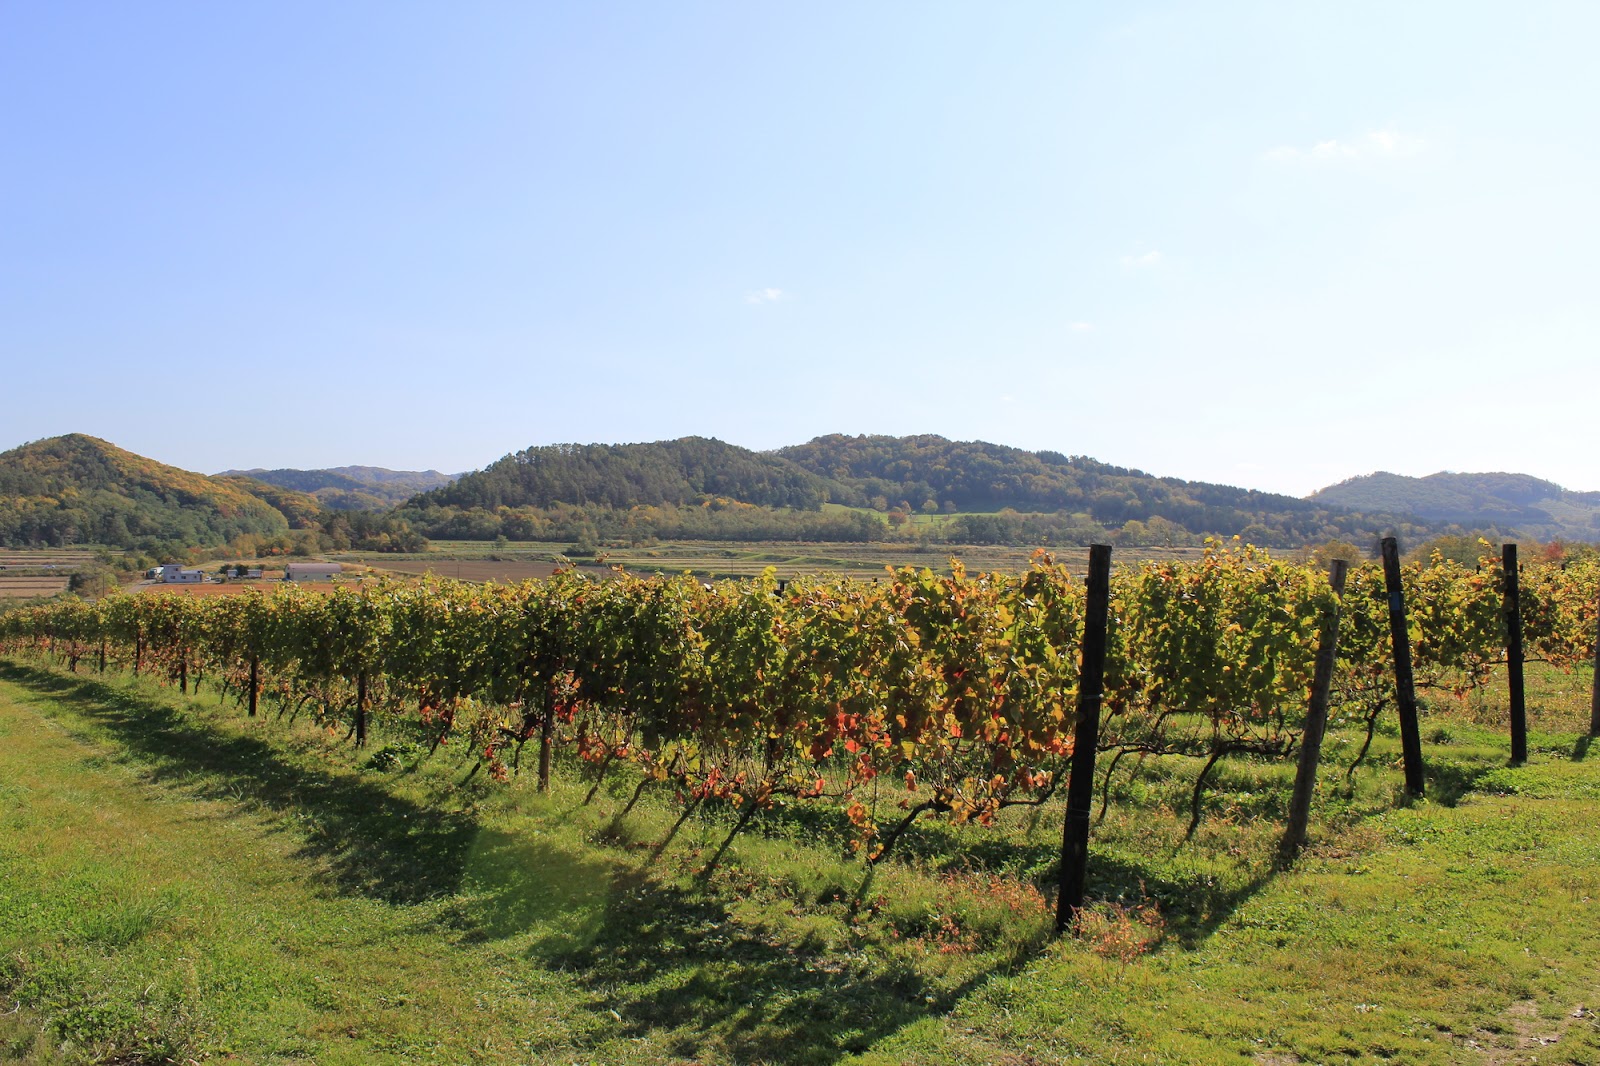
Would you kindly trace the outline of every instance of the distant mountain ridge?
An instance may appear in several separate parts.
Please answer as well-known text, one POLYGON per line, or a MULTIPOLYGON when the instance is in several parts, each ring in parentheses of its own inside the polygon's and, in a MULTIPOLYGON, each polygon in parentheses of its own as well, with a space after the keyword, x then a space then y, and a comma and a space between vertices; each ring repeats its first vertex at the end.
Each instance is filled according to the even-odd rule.
POLYGON ((306 470, 289 468, 275 469, 228 470, 217 476, 245 476, 267 484, 307 494, 315 498, 325 507, 335 510, 385 510, 403 502, 418 494, 450 484, 462 475, 448 475, 435 470, 417 471, 402 471, 370 466, 345 466, 333 468, 306 470))
POLYGON ((1195 544, 1204 535, 1238 536, 1261 545, 1286 547, 1337 539, 1366 543, 1391 532, 1412 543, 1438 534, 1480 531, 1527 537, 1593 540, 1600 536, 1600 492, 1574 492, 1539 478, 1514 473, 1436 474, 1417 479, 1383 472, 1347 480, 1302 499, 1222 485, 1166 478, 1077 456, 936 436, 830 435, 774 451, 758 452, 702 436, 635 444, 532 446, 465 475, 354 466, 316 470, 233 471, 211 477, 158 463, 84 434, 69 434, 0 452, 0 544, 19 546, 100 543, 151 550, 219 545, 243 536, 283 539, 290 529, 337 548, 346 544, 416 545, 423 538, 599 543, 614 539, 861 540, 900 538, 942 543, 1077 544, 1102 538, 1125 544, 1195 544))
POLYGON ((1518 533, 1540 539, 1566 538, 1590 540, 1600 537, 1600 492, 1568 490, 1553 482, 1523 474, 1500 472, 1472 473, 1440 472, 1419 478, 1380 471, 1346 480, 1313 493, 1309 499, 1336 506, 1395 511, 1470 528, 1518 533))

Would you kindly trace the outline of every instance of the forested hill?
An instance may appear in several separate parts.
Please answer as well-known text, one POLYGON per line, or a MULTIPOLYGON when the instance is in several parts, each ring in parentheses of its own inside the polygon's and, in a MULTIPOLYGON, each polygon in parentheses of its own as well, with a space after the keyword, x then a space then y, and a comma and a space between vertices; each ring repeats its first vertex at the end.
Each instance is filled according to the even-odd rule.
POLYGON ((844 501, 877 508, 907 506, 916 511, 991 511, 1008 508, 1026 512, 1074 512, 1108 528, 1158 518, 1194 533, 1248 533, 1260 542, 1298 541, 1336 535, 1346 536, 1409 525, 1404 515, 1385 508, 1360 509, 1228 486, 1161 477, 1083 457, 1048 451, 1035 452, 982 442, 957 442, 935 435, 901 437, 829 435, 776 453, 812 472, 847 486, 855 498, 844 501))
POLYGON ((91 437, 76 434, 32 443, 0 455, 0 543, 11 546, 98 543, 148 550, 221 545, 242 536, 279 537, 294 528, 334 547, 375 544, 411 551, 423 538, 597 543, 651 539, 832 540, 916 539, 950 543, 1077 544, 1108 536, 1129 544, 1193 544, 1206 535, 1238 536, 1279 548, 1339 538, 1363 543, 1390 531, 1407 540, 1486 529, 1576 537, 1594 529, 1600 498, 1518 475, 1437 475, 1422 480, 1380 475, 1345 483, 1305 500, 1245 489, 1159 477, 1087 458, 932 436, 830 436, 765 454, 699 436, 653 443, 539 446, 515 453, 383 513, 359 515, 328 508, 376 509, 382 502, 362 489, 360 502, 334 502, 358 491, 340 487, 340 478, 404 485, 403 472, 343 469, 317 472, 258 471, 292 487, 267 484, 243 474, 210 477, 157 463, 91 437), (310 473, 323 479, 315 498, 291 486, 316 483, 286 476, 310 473))
POLYGON ((245 476, 267 484, 313 496, 322 506, 336 510, 382 510, 403 502, 418 494, 449 484, 460 475, 447 475, 435 470, 419 471, 400 471, 368 466, 346 466, 326 469, 257 469, 224 471, 220 476, 245 476))
POLYGON ((215 475, 210 480, 225 484, 230 484, 270 505, 284 516, 291 529, 309 529, 318 525, 325 512, 321 503, 314 495, 276 485, 243 475, 215 475))
POLYGON ((559 504, 594 505, 620 509, 638 506, 683 505, 709 498, 723 498, 761 506, 815 510, 839 492, 836 486, 778 456, 755 452, 714 439, 691 437, 676 440, 633 444, 569 444, 533 447, 507 456, 444 487, 432 490, 413 501, 413 506, 471 508, 525 507, 546 508, 559 504))
POLYGON ((434 539, 557 538, 557 530, 584 529, 581 539, 653 535, 851 539, 889 535, 911 513, 954 515, 948 522, 918 525, 918 536, 964 542, 1074 543, 1115 530, 1134 542, 1187 543, 1207 534, 1236 535, 1275 547, 1338 538, 1364 540, 1384 531, 1429 535, 1442 527, 1387 513, 1366 513, 1286 496, 1151 475, 1085 458, 926 435, 909 437, 832 435, 767 454, 704 438, 622 445, 562 445, 528 448, 412 500, 399 513, 434 539), (860 509, 847 524, 836 514, 827 523, 752 514, 751 509, 784 508, 814 511, 827 501, 860 509), (726 508, 730 501, 744 508, 716 519, 716 535, 682 511, 700 503, 726 508), (670 515, 640 513, 651 508, 672 508, 670 515))
POLYGON ((1383 471, 1346 480, 1317 492, 1310 499, 1315 502, 1354 509, 1400 511, 1432 520, 1481 529, 1515 530, 1540 538, 1564 537, 1589 540, 1600 534, 1600 492, 1577 492, 1529 475, 1503 472, 1479 473, 1441 472, 1418 478, 1383 471))
POLYGON ((992 511, 1007 507, 1031 512, 1082 508, 1084 495, 1078 486, 1079 474, 1086 465, 1109 471, 1118 469, 1079 458, 1080 471, 1070 469, 1071 460, 1053 454, 1049 463, 1039 454, 984 442, 954 442, 939 436, 849 436, 836 434, 813 439, 810 443, 779 449, 778 455, 811 472, 847 487, 849 498, 835 501, 885 510, 901 506, 926 510, 992 511))
POLYGON ((284 514, 254 493, 245 479, 214 479, 139 456, 91 436, 72 434, 28 443, 0 454, 0 544, 11 546, 95 543, 127 547, 155 543, 195 546, 219 545, 245 533, 270 536, 286 533, 290 524, 284 514))

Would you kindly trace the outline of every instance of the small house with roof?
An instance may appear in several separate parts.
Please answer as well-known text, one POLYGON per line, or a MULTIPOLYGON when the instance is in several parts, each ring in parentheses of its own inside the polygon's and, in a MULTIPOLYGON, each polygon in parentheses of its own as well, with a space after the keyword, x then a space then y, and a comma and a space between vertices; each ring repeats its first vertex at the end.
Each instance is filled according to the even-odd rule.
POLYGON ((283 580, 293 582, 329 581, 342 572, 342 566, 338 563, 314 562, 298 562, 286 564, 283 580))
POLYGON ((148 577, 156 582, 165 584, 186 583, 202 583, 205 579, 204 571, 196 569, 185 569, 179 564, 164 564, 146 572, 148 577))

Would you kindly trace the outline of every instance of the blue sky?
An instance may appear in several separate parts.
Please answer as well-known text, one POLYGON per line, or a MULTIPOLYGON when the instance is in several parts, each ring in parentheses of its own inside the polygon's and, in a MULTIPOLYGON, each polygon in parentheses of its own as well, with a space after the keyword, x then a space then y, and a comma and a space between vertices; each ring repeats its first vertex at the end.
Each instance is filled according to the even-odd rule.
POLYGON ((468 470, 529 444, 710 436, 765 449, 832 432, 941 434, 1090 456, 1159 473, 1301 494, 1357 473, 1510 469, 1597 490, 1595 395, 1600 382, 1599 213, 1600 4, 886 3, 861 4, 0 4, 0 391, 0 447, 76 430, 189 469, 359 464, 468 470))

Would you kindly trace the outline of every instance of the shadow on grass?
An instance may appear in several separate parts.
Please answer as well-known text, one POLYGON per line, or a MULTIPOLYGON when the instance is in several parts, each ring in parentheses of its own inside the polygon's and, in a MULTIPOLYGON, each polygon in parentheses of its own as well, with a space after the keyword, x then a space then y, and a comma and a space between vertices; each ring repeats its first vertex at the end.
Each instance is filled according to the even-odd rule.
POLYGON ((479 831, 464 862, 460 888, 461 896, 447 911, 447 920, 464 931, 462 941, 473 945, 515 936, 537 926, 555 926, 577 936, 592 923, 591 915, 609 899, 620 868, 615 863, 574 852, 533 836, 486 828, 479 831))
MULTIPOLYGON (((992 976, 1025 967, 1040 944, 1022 945, 989 958, 956 988, 934 984, 912 965, 876 951, 854 952, 826 942, 821 935, 779 931, 756 920, 741 923, 726 901, 729 891, 658 883, 645 872, 618 867, 602 904, 571 914, 561 932, 547 937, 530 951, 543 966, 571 972, 600 999, 595 1009, 617 1011, 621 1035, 664 1037, 669 1052, 687 1059, 825 1064, 866 1049, 887 1036, 923 1018, 945 1013, 992 976)), ((1156 900, 1167 920, 1167 941, 1176 948, 1196 948, 1270 881, 1268 870, 1246 884, 1227 887, 1202 875, 1183 880, 1104 855, 1093 858, 1087 889, 1092 900, 1156 900)))
POLYGON ((1275 875, 1268 866, 1242 883, 1227 884, 1221 879, 1205 873, 1197 873, 1189 877, 1113 856, 1095 855, 1091 840, 1091 857, 1086 883, 1086 896, 1091 906, 1096 901, 1112 901, 1133 905, 1147 898, 1157 903, 1166 924, 1165 940, 1185 949, 1197 949, 1240 908, 1270 883, 1275 875))
MULTIPOLYGON (((1271 881, 1274 872, 1266 867, 1246 881, 1226 880, 1206 871, 1186 874, 1172 856, 1153 856, 1147 861, 1106 854, 1092 831, 1086 896, 1089 903, 1135 904, 1147 898, 1157 903, 1168 924, 1168 939, 1190 949, 1198 946, 1271 881)), ((965 835, 947 823, 931 819, 919 822, 899 841, 889 865, 904 862, 927 868, 986 872, 1030 881, 1050 899, 1059 881, 1060 842, 1055 825, 1042 832, 1029 831, 1025 840, 997 833, 981 836, 965 835)), ((841 850, 851 828, 843 813, 833 809, 789 805, 761 814, 749 831, 783 839, 796 837, 795 826, 802 826, 809 840, 838 844, 841 850)), ((1178 853, 1201 846, 1189 842, 1178 847, 1178 853)), ((1388 803, 1375 806, 1372 813, 1390 808, 1388 803)), ((1260 805, 1270 813, 1275 799, 1260 805)))
POLYGON ((280 817, 298 817, 305 842, 297 856, 325 862, 334 886, 341 893, 367 896, 397 903, 412 903, 455 893, 479 828, 471 817, 413 803, 351 776, 327 773, 288 762, 260 739, 222 734, 167 702, 91 678, 69 676, 8 661, 0 661, 0 678, 47 696, 106 731, 139 760, 153 780, 177 783, 194 796, 254 803, 280 817))
MULTIPOLYGON (((402 903, 453 896, 442 915, 467 944, 503 941, 530 933, 539 938, 528 951, 529 963, 560 971, 595 997, 597 1012, 616 1010, 626 1036, 652 1036, 685 1058, 830 1064, 913 1022, 949 1009, 990 974, 1023 966, 1029 950, 986 958, 960 986, 934 985, 908 962, 896 963, 785 928, 738 923, 732 911, 738 890, 721 883, 688 887, 663 882, 627 862, 535 836, 481 827, 469 816, 430 809, 388 793, 380 784, 293 764, 260 739, 227 735, 168 700, 104 682, 0 660, 0 678, 46 698, 110 736, 153 780, 168 782, 192 796, 256 804, 295 826, 305 841, 299 854, 323 863, 338 891, 402 903)), ((618 1035, 608 1016, 597 1030, 596 1045, 618 1035)))
MULTIPOLYGON (((1455 807, 1467 795, 1477 790, 1480 780, 1485 776, 1504 768, 1505 762, 1485 763, 1475 763, 1447 761, 1436 758, 1427 761, 1425 768, 1426 786, 1426 798, 1447 807, 1455 807)), ((1409 799, 1396 805, 1410 806, 1409 799)))
POLYGON ((1579 737, 1574 746, 1572 757, 1573 762, 1581 762, 1586 758, 1593 738, 1586 735, 1579 737))
POLYGON ((588 1039, 595 1049, 618 1038, 649 1038, 682 1060, 830 1064, 869 1046, 909 1024, 949 1010, 989 976, 1023 967, 1039 945, 1022 945, 975 959, 965 982, 935 982, 909 961, 854 945, 848 927, 828 920, 791 926, 780 917, 760 917, 739 906, 741 873, 726 870, 709 883, 662 876, 656 862, 485 828, 475 842, 452 921, 467 930, 463 942, 478 943, 532 934, 525 958, 540 970, 561 972, 592 996, 591 1009, 600 1016, 588 1039))
POLYGON ((598 995, 596 1011, 616 1011, 621 1029, 607 1026, 596 1040, 654 1034, 672 1054, 691 1060, 828 1064, 863 1050, 906 1025, 948 1010, 991 974, 1023 965, 1029 952, 1019 950, 1013 958, 993 958, 963 984, 939 989, 907 963, 899 963, 876 952, 855 952, 827 943, 818 932, 798 935, 757 921, 743 922, 727 906, 728 889, 663 884, 634 869, 618 869, 605 902, 575 925, 538 943, 529 953, 544 966, 576 973, 580 983, 598 995))
MULTIPOLYGON (((626 862, 543 838, 483 828, 472 818, 394 797, 382 784, 296 765, 257 738, 226 734, 167 700, 91 679, 0 661, 0 677, 48 697, 103 730, 140 761, 154 780, 171 782, 196 796, 254 803, 297 825, 305 841, 300 853, 325 864, 338 891, 402 903, 457 895, 444 914, 468 943, 506 940, 532 932, 538 939, 528 951, 529 962, 565 974, 594 997, 598 1012, 615 1011, 621 1020, 596 1027, 595 1044, 617 1037, 653 1037, 683 1058, 830 1064, 924 1018, 946 1012, 992 975, 1024 967, 1037 945, 1024 945, 975 960, 961 983, 940 982, 896 954, 852 946, 849 930, 832 923, 795 927, 737 918, 734 901, 740 892, 721 877, 711 885, 679 885, 626 862)), ((1093 855, 1087 889, 1092 900, 1157 900, 1175 946, 1193 947, 1203 941, 1268 882, 1270 874, 1231 887, 1202 873, 1191 876, 1102 854, 1093 855)), ((1055 841, 982 842, 968 860, 980 868, 1029 870, 1042 883, 1054 884, 1055 841)), ((905 850, 908 858, 931 857, 954 843, 934 832, 905 850)), ((795 819, 811 831, 833 829, 815 817, 795 819)))

